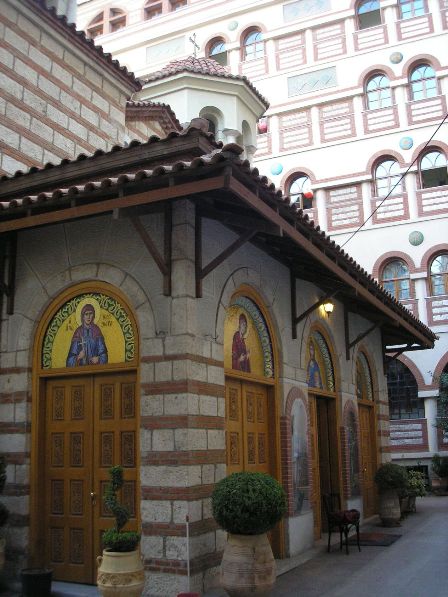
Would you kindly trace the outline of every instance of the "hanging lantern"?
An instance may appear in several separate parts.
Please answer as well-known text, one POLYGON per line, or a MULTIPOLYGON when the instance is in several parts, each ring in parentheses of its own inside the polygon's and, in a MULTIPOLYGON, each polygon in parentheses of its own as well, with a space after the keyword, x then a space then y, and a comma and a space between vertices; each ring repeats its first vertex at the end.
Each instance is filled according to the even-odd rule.
POLYGON ((257 126, 257 130, 258 134, 263 134, 267 133, 268 127, 267 119, 262 119, 258 121, 257 126))

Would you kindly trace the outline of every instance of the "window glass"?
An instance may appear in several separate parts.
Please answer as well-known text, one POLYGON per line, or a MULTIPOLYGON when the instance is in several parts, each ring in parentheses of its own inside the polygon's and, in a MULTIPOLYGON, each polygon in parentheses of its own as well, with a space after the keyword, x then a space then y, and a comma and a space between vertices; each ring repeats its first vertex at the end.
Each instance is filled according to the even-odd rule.
POLYGON ((149 20, 162 14, 163 10, 162 6, 162 2, 157 0, 149 0, 145 5, 144 12, 144 16, 145 20, 149 20))
POLYGON ((376 26, 381 24, 381 18, 380 5, 379 0, 365 0, 360 2, 357 9, 358 27, 360 30, 376 26))
POLYGON ((431 278, 432 295, 435 296, 448 294, 448 253, 442 253, 433 259, 430 270, 431 278))
POLYGON ((389 107, 392 105, 392 95, 388 77, 382 74, 377 74, 368 81, 366 88, 367 96, 367 105, 368 109, 373 109, 389 107))
POLYGON ((429 65, 420 65, 412 71, 410 79, 411 89, 411 97, 413 101, 434 97, 438 95, 437 83, 434 69, 429 65))
POLYGON ((387 366, 387 380, 390 415, 390 419, 394 420, 401 419, 407 419, 424 418, 425 414, 424 404, 424 400, 418 397, 418 386, 414 376, 407 366, 395 359, 390 361, 387 366))
POLYGON ((246 37, 244 41, 244 60, 248 61, 260 58, 264 56, 264 44, 262 34, 260 30, 254 30, 249 33, 246 37))
POLYGON ((308 176, 304 175, 299 175, 291 182, 289 188, 288 193, 291 199, 291 203, 299 202, 301 209, 310 209, 312 206, 312 198, 306 198, 302 195, 305 193, 311 193, 312 195, 311 182, 308 176))
POLYGON ((227 55, 226 46, 224 40, 218 39, 211 43, 209 52, 209 56, 215 60, 223 66, 227 66, 227 55))
POLYGON ((400 168, 398 162, 395 160, 388 159, 377 165, 375 172, 375 181, 376 197, 386 197, 388 194, 395 195, 403 193, 403 183, 401 177, 400 168))
POLYGON ((436 151, 431 151, 423 155, 420 162, 420 171, 422 188, 428 188, 448 185, 447 161, 445 156, 442 152, 436 151))
POLYGON ((403 260, 395 260, 388 263, 384 268, 382 276, 382 284, 384 288, 398 300, 405 300, 410 298, 410 286, 409 271, 407 266, 403 260))
POLYGON ((400 18, 404 20, 409 18, 421 16, 425 14, 425 9, 424 0, 400 0, 400 18))

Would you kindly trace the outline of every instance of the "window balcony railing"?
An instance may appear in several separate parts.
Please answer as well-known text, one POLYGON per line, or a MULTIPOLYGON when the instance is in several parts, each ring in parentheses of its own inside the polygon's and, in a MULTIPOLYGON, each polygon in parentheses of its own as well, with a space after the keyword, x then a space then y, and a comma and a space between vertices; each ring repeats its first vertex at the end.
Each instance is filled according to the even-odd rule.
POLYGON ((448 324, 448 295, 440 295, 436 296, 427 297, 426 300, 428 323, 431 326, 444 325, 448 324))
POLYGON ((390 443, 392 452, 423 452, 429 450, 428 439, 427 419, 421 418, 419 419, 403 419, 390 421, 390 443))

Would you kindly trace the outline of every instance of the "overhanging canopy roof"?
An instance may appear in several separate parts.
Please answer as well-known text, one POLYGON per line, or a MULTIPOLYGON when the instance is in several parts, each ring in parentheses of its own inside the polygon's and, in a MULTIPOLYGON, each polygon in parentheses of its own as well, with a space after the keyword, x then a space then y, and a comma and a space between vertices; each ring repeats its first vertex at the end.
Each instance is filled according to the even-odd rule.
POLYGON ((263 176, 245 160, 240 159, 242 148, 236 145, 220 146, 211 135, 193 127, 181 133, 172 133, 164 140, 153 138, 144 144, 134 142, 129 148, 116 148, 108 153, 100 152, 89 158, 80 159, 5 179, 0 183, 0 233, 7 233, 107 213, 117 209, 130 215, 143 213, 176 199, 187 197, 195 202, 200 213, 205 217, 216 219, 236 231, 246 230, 255 231, 250 241, 289 268, 294 276, 313 283, 326 294, 338 293, 337 298, 349 309, 380 325, 385 346, 414 346, 418 348, 432 348, 436 337, 430 329, 416 318, 387 292, 343 250, 332 241, 263 176))

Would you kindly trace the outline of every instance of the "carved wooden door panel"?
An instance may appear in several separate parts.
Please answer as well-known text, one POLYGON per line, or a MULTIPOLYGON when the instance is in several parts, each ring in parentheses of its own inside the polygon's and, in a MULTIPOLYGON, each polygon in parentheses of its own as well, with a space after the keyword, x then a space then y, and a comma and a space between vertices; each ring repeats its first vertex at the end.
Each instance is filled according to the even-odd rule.
POLYGON ((311 457, 312 487, 310 499, 311 506, 313 510, 314 528, 314 535, 315 539, 319 539, 321 535, 321 506, 320 483, 319 453, 318 440, 317 410, 316 407, 316 398, 311 396, 309 400, 309 411, 310 415, 309 420, 310 445, 311 457))
POLYGON ((92 484, 92 447, 93 389, 92 378, 78 378, 52 380, 47 383, 46 400, 46 448, 45 511, 47 535, 46 548, 46 560, 54 572, 54 577, 68 581, 85 582, 92 582, 93 571, 92 534, 92 504, 90 495, 92 484))
POLYGON ((261 385, 226 380, 226 437, 227 459, 227 474, 244 470, 271 473, 270 461, 268 425, 269 420, 268 407, 268 397, 266 388, 261 385))
POLYGON ((359 404, 360 437, 361 443, 361 469, 363 482, 362 484, 364 517, 372 516, 375 512, 375 493, 374 476, 376 468, 375 455, 375 447, 373 425, 373 411, 372 407, 359 404))
POLYGON ((103 531, 111 527, 111 516, 105 507, 103 499, 105 487, 109 479, 108 470, 110 466, 120 464, 123 468, 124 485, 121 491, 120 501, 129 509, 131 517, 124 530, 138 530, 137 485, 137 457, 138 453, 136 420, 137 414, 136 387, 134 374, 127 375, 101 376, 95 377, 94 388, 94 420, 96 424, 93 449, 94 475, 93 489, 94 495, 94 511, 93 523, 94 535, 93 544, 95 556, 101 554, 101 536, 103 531))
POLYGON ((48 381, 46 387, 46 418, 45 523, 48 530, 48 539, 46 543, 46 562, 54 571, 54 579, 85 583, 95 583, 96 556, 102 554, 101 533, 111 526, 111 515, 106 511, 102 498, 108 478, 108 467, 121 463, 124 469, 124 484, 120 499, 131 511, 131 519, 126 526, 126 530, 137 530, 138 522, 137 491, 137 456, 138 452, 137 423, 137 410, 135 374, 124 374, 89 376, 79 376, 48 381))
POLYGON ((245 383, 242 386, 243 425, 244 465, 244 470, 257 472, 270 473, 270 469, 268 423, 268 401, 266 388, 260 385, 245 383))
POLYGON ((243 442, 242 399, 242 394, 241 383, 226 380, 226 443, 227 465, 227 475, 244 470, 243 442))

